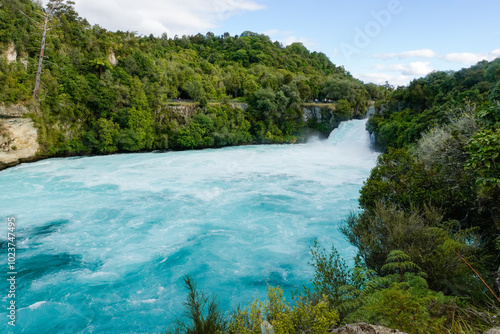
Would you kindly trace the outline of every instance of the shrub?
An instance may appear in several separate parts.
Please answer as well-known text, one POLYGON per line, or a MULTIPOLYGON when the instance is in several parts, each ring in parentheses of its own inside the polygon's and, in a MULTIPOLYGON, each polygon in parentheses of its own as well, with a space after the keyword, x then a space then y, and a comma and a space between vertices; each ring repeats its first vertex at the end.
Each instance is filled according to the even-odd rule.
POLYGON ((418 265, 428 276, 429 284, 433 289, 456 293, 458 289, 469 289, 472 283, 467 280, 471 277, 467 269, 454 254, 453 250, 457 250, 471 258, 475 251, 475 239, 474 230, 468 229, 460 230, 459 225, 453 221, 443 221, 443 216, 441 211, 433 207, 427 206, 420 210, 414 207, 407 210, 399 209, 396 205, 377 202, 371 213, 366 211, 357 215, 352 215, 348 217, 341 231, 348 239, 350 243, 357 247, 359 255, 367 267, 381 274, 387 258, 393 250, 400 250, 406 253, 414 263, 418 265))
POLYGON ((302 333, 323 334, 335 326, 339 319, 337 312, 329 308, 327 299, 323 298, 317 302, 313 302, 303 296, 297 297, 293 306, 284 299, 283 290, 279 287, 272 287, 268 285, 267 301, 254 300, 248 307, 242 309, 238 309, 233 313, 231 322, 229 324, 229 333, 249 333, 260 334, 262 321, 267 321, 274 327, 275 333, 302 333))
POLYGON ((227 329, 227 322, 226 318, 220 310, 219 305, 215 297, 209 298, 204 293, 197 290, 196 283, 192 280, 190 276, 186 275, 184 278, 185 285, 188 290, 188 296, 186 302, 184 303, 185 309, 185 320, 178 319, 175 321, 174 328, 167 331, 166 334, 217 334, 225 332, 227 329))

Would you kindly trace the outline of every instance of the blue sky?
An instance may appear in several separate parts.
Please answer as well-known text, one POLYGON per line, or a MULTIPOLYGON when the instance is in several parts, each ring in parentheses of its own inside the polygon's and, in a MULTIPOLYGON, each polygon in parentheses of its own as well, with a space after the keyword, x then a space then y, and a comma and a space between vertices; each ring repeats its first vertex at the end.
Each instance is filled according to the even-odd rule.
POLYGON ((472 65, 483 59, 491 60, 500 56, 500 0, 457 1, 403 0, 360 0, 356 1, 324 0, 299 1, 295 0, 126 0, 76 0, 76 10, 91 23, 100 25, 111 30, 130 30, 145 35, 152 34, 158 36, 165 32, 171 37, 212 31, 217 35, 227 32, 234 35, 247 31, 266 34, 285 45, 294 42, 302 42, 308 49, 326 54, 334 64, 343 66, 356 77, 364 81, 382 84, 386 81, 396 86, 407 84, 414 78, 423 76, 434 70, 455 70, 472 65))

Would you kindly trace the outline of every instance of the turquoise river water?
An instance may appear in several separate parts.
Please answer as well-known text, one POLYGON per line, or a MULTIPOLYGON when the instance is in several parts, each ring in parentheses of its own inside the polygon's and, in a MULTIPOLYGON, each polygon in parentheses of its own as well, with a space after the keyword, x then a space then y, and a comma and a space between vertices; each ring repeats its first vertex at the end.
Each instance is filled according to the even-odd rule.
POLYGON ((0 171, 0 210, 3 228, 0 232, 2 280, 0 287, 1 317, 0 332, 29 333, 162 333, 181 312, 186 295, 182 279, 188 273, 197 281, 200 289, 218 295, 225 310, 266 294, 266 282, 283 287, 287 293, 304 285, 312 278, 309 248, 315 239, 327 249, 333 244, 346 259, 351 261, 355 251, 337 230, 348 213, 356 209, 360 189, 376 162, 377 154, 371 150, 364 119, 345 122, 324 141, 312 140, 308 144, 247 146, 195 151, 134 154, 45 160, 0 171), (15 298, 9 298, 8 265, 8 219, 15 219, 15 285, 15 298), (15 327, 8 325, 10 300, 16 300, 15 327))

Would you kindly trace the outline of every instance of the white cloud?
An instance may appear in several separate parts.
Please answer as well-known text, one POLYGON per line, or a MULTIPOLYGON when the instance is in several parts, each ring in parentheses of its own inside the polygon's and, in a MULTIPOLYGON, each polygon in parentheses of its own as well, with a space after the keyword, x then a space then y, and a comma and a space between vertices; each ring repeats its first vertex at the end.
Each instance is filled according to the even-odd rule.
POLYGON ((402 74, 396 75, 392 75, 387 73, 375 72, 376 73, 353 74, 357 78, 366 83, 373 83, 377 84, 382 85, 388 82, 392 85, 397 86, 402 86, 406 85, 415 78, 413 76, 403 75, 402 74))
POLYGON ((484 59, 480 54, 468 53, 449 53, 443 57, 443 59, 449 62, 454 62, 461 63, 465 64, 476 63, 481 60, 484 59))
POLYGON ((464 64, 465 65, 473 65, 480 61, 485 60, 490 61, 500 56, 500 49, 497 49, 490 52, 480 53, 463 52, 461 53, 450 53, 442 55, 430 49, 420 49, 418 50, 407 51, 396 53, 380 53, 372 55, 372 58, 386 60, 396 58, 400 59, 415 58, 438 58, 443 60, 447 62, 464 64))
POLYGON ((393 58, 404 59, 413 57, 424 58, 433 58, 438 56, 438 53, 430 49, 418 49, 420 50, 415 50, 402 52, 398 53, 385 53, 375 54, 371 57, 381 59, 388 59, 393 58))
POLYGON ((170 35, 178 35, 202 33, 214 28, 222 21, 240 12, 260 10, 266 8, 252 0, 143 0, 139 1, 125 0, 75 0, 75 7, 79 14, 93 24, 98 24, 109 30, 136 31, 145 35, 153 34, 158 36, 165 32, 170 35))
POLYGON ((459 63, 467 65, 471 65, 475 64, 480 61, 485 60, 490 61, 500 56, 500 49, 497 49, 487 53, 470 53, 466 52, 462 53, 452 53, 446 54, 443 58, 445 61, 459 63))
POLYGON ((434 70, 429 62, 413 62, 406 64, 389 64, 391 65, 377 64, 375 69, 386 71, 401 72, 401 74, 409 76, 422 76, 428 74, 434 70))
POLYGON ((282 31, 275 29, 274 29, 266 31, 262 33, 271 37, 271 39, 277 40, 284 44, 286 46, 296 42, 302 43, 304 46, 310 50, 314 45, 314 43, 306 38, 302 37, 298 37, 291 31, 282 31))
POLYGON ((353 74, 354 76, 367 83, 370 82, 377 84, 384 84, 388 82, 392 85, 396 86, 407 85, 415 78, 425 76, 434 70, 430 62, 412 62, 408 63, 384 64, 376 64, 373 68, 377 71, 359 74, 353 74))

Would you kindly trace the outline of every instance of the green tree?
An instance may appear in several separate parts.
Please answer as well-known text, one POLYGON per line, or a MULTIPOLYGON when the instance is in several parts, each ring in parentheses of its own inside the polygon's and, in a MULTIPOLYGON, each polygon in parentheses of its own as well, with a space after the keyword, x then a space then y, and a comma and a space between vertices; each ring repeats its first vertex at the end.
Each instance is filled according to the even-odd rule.
POLYGON ((191 98, 196 101, 199 101, 206 96, 205 90, 203 85, 200 81, 194 80, 189 80, 183 85, 182 89, 187 92, 190 98, 191 98))
POLYGON ((336 308, 342 304, 345 300, 345 293, 347 292, 344 288, 351 280, 350 272, 346 264, 333 245, 329 253, 319 247, 315 239, 314 244, 311 248, 312 262, 310 263, 314 269, 314 277, 312 281, 314 292, 317 298, 321 299, 322 296, 327 296, 330 306, 336 308))
POLYGON ((377 201, 375 208, 358 214, 349 216, 341 230, 348 239, 350 243, 358 247, 358 254, 368 268, 372 269, 381 274, 387 269, 386 262, 392 251, 401 251, 408 255, 412 261, 428 275, 428 281, 431 287, 436 290, 457 293, 462 293, 468 289, 471 294, 478 289, 477 281, 471 280, 470 273, 453 251, 456 250, 464 254, 472 260, 474 254, 477 250, 474 246, 473 240, 477 240, 473 230, 464 230, 457 232, 458 223, 443 221, 443 214, 435 208, 426 206, 421 211, 414 207, 406 210, 397 208, 395 204, 385 204, 377 201))
POLYGON ((122 131, 120 135, 120 140, 121 148, 128 151, 136 151, 146 149, 151 149, 154 140, 153 119, 152 115, 148 111, 140 109, 133 108, 128 109, 128 128, 126 131, 122 131), (128 137, 128 144, 124 146, 124 140, 128 137), (133 146, 129 144, 133 142, 133 146))
POLYGON ((112 121, 104 118, 100 118, 97 122, 96 126, 98 135, 98 141, 97 148, 99 153, 105 153, 107 154, 116 152, 118 150, 115 145, 116 137, 120 129, 119 126, 112 121))
POLYGON ((500 129, 492 130, 487 129, 479 131, 471 138, 471 142, 467 148, 470 158, 466 166, 466 167, 474 170, 478 173, 477 183, 487 192, 499 193, 500 189, 500 129))
POLYGON ((95 68, 99 70, 99 78, 101 78, 102 77, 103 69, 112 69, 112 66, 108 59, 103 58, 99 58, 101 59, 93 59, 89 61, 89 64, 95 68))
POLYGON ((337 103, 336 107, 336 111, 337 111, 342 114, 353 117, 352 116, 352 107, 350 103, 346 100, 344 99, 340 99, 337 103))
POLYGON ((210 298, 200 291, 198 291, 196 284, 189 275, 184 277, 184 282, 188 291, 188 296, 186 302, 184 303, 185 309, 185 319, 176 319, 173 329, 169 329, 166 333, 179 334, 217 334, 224 333, 227 329, 227 320, 223 313, 220 309, 219 304, 215 297, 210 298))

